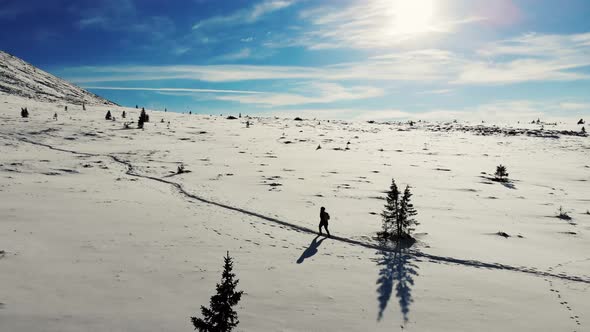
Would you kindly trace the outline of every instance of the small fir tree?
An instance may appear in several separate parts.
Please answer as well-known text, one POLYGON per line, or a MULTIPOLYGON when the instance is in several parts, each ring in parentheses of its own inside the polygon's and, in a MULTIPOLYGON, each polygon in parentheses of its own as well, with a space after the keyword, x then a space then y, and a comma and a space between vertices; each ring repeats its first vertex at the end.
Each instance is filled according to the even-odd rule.
POLYGON ((111 120, 112 116, 110 110, 108 111, 107 112, 105 116, 105 120, 111 120))
POLYGON ((26 118, 28 118, 29 114, 28 109, 26 108, 21 108, 21 117, 26 118))
POLYGON ((495 176, 496 180, 503 182, 505 182, 507 179, 508 175, 506 167, 500 164, 501 165, 498 165, 496 169, 495 176))
POLYGON ((400 223, 398 222, 399 204, 399 197, 400 193, 394 179, 392 179, 390 189, 387 193, 385 209, 382 213, 383 221, 382 229, 382 233, 383 237, 390 237, 394 235, 401 236, 402 232, 402 228, 400 223))
POLYGON ((126 118, 126 111, 122 111, 122 118, 126 118))
POLYGON ((410 236, 411 232, 415 229, 414 226, 420 225, 414 217, 418 214, 411 202, 412 195, 409 186, 406 186, 404 193, 399 205, 400 205, 399 209, 398 218, 403 230, 403 236, 410 236))
POLYGON ((237 326, 239 322, 237 314, 232 307, 236 305, 240 301, 243 291, 235 291, 239 280, 235 279, 235 275, 232 271, 233 267, 233 262, 228 252, 224 259, 224 270, 222 274, 222 282, 216 285, 217 294, 213 295, 210 300, 210 307, 208 308, 201 306, 201 311, 203 318, 190 317, 196 331, 204 332, 230 332, 233 328, 237 326))
POLYGON ((143 129, 144 125, 145 122, 149 122, 149 118, 146 113, 144 108, 142 108, 138 122, 138 128, 143 129))

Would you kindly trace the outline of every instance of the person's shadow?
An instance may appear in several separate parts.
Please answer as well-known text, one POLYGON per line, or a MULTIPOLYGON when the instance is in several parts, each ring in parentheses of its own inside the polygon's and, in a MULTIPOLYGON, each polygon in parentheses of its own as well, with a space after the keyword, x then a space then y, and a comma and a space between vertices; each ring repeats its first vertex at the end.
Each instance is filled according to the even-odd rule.
POLYGON ((318 248, 322 242, 327 238, 324 237, 318 241, 319 235, 312 240, 312 241, 309 246, 301 255, 297 261, 297 264, 301 264, 304 260, 313 256, 318 252, 318 248))

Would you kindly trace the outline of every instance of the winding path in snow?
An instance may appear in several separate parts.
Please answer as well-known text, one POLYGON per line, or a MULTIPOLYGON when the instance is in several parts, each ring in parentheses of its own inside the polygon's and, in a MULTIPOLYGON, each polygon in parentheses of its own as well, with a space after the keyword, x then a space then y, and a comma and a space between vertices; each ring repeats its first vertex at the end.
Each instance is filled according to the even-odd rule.
MULTIPOLYGON (((130 162, 112 154, 100 154, 83 152, 56 147, 48 144, 35 141, 22 137, 16 137, 9 135, 0 134, 4 138, 12 139, 31 144, 48 148, 52 150, 90 157, 101 157, 113 159, 113 161, 126 167, 126 174, 130 176, 141 178, 158 182, 172 186, 180 193, 186 197, 194 199, 204 203, 251 216, 284 226, 296 231, 310 234, 317 235, 316 231, 309 228, 291 223, 256 212, 218 202, 193 194, 186 190, 182 184, 164 179, 138 173, 130 162)), ((416 249, 412 249, 407 252, 418 258, 422 258, 426 261, 467 266, 477 268, 496 270, 503 270, 530 274, 539 277, 546 277, 560 279, 575 282, 590 284, 590 276, 578 276, 554 273, 550 271, 544 271, 534 268, 522 266, 514 266, 497 263, 490 263, 473 260, 460 259, 451 257, 439 256, 422 252, 416 249)), ((330 239, 348 244, 376 250, 390 252, 395 250, 390 247, 381 245, 377 243, 366 242, 349 238, 338 236, 331 236, 330 239)))

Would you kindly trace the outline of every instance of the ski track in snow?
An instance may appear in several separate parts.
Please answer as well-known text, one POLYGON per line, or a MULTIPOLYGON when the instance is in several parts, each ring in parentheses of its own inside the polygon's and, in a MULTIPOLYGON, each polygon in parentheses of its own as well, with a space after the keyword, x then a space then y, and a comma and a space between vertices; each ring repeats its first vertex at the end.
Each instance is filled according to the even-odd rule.
MULTIPOLYGON (((91 157, 104 157, 112 159, 116 163, 123 165, 127 168, 126 174, 130 176, 151 180, 170 185, 174 187, 184 196, 211 205, 234 211, 278 224, 286 227, 298 232, 318 235, 315 230, 284 221, 252 211, 218 202, 190 193, 179 183, 160 178, 147 175, 143 175, 135 172, 134 167, 130 162, 110 154, 100 154, 83 152, 56 147, 49 144, 33 141, 26 138, 0 134, 4 138, 12 139, 31 144, 48 148, 52 150, 91 157)), ((490 263, 473 260, 460 259, 451 257, 439 256, 422 252, 416 249, 413 249, 407 252, 416 258, 422 258, 425 260, 418 260, 434 263, 452 264, 494 270, 504 270, 529 274, 539 277, 552 278, 581 283, 590 284, 590 277, 584 275, 580 276, 568 275, 561 273, 557 274, 552 272, 552 267, 547 271, 543 271, 533 267, 518 266, 514 266, 497 263, 490 263)), ((365 242, 344 237, 336 236, 331 236, 330 239, 348 244, 381 251, 395 251, 392 248, 375 243, 365 242)), ((579 319, 575 315, 576 321, 579 326, 579 319)))

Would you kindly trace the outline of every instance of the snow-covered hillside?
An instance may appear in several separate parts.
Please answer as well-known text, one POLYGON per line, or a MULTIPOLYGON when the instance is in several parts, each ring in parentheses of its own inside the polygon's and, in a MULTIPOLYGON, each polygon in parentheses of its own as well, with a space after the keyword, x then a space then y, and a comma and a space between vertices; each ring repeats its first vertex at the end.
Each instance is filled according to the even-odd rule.
MULTIPOLYGON (((0 331, 20 332, 37 331, 193 331, 189 316, 199 315, 199 305, 207 305, 221 276, 222 258, 228 250, 234 259, 240 289, 246 291, 237 308, 240 321, 237 331, 589 331, 590 321, 590 204, 588 185, 590 180, 589 137, 556 133, 550 136, 528 134, 539 125, 527 124, 528 131, 516 130, 515 134, 487 129, 469 130, 423 123, 407 124, 255 118, 228 119, 224 117, 150 111, 144 130, 135 129, 140 110, 102 105, 66 111, 59 103, 27 102, 31 116, 21 119, 18 108, 25 102, 19 97, 0 95, 0 331), (383 246, 373 238, 381 228, 384 195, 394 177, 400 186, 411 185, 418 216, 417 243, 410 249, 383 246), (332 238, 316 237, 321 205, 330 213, 332 238), (507 166, 511 183, 500 183, 489 179, 498 164, 507 166), (555 217, 561 206, 571 219, 555 217), (107 109, 117 119, 105 121, 107 109), (176 173, 182 163, 187 171, 176 173), (134 121, 127 130, 124 121, 134 121)), ((573 118, 563 129, 579 130, 573 118)))
POLYGON ((93 104, 116 105, 111 102, 68 82, 46 72, 26 62, 19 58, 2 51, 0 51, 0 93, 20 96, 42 101, 60 101, 73 104, 93 104))

